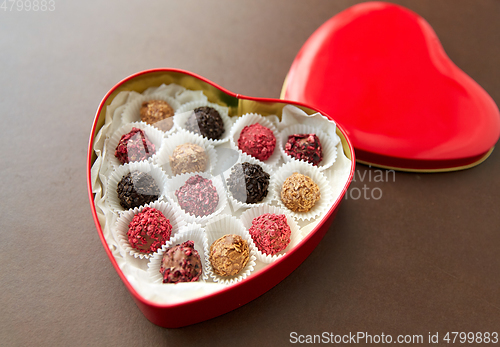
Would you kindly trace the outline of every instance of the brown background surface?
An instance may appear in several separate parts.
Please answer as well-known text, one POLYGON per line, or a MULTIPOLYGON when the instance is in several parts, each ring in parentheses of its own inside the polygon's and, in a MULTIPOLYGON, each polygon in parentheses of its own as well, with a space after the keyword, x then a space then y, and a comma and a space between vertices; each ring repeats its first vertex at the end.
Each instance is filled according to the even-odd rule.
MULTIPOLYGON (((358 175, 375 169, 358 164, 354 187, 380 188, 383 192, 382 200, 346 199, 328 233, 308 259, 279 285, 252 302, 223 316, 181 329, 163 329, 148 322, 136 306, 104 253, 90 212, 86 182, 86 157, 89 133, 99 101, 116 82, 137 71, 158 67, 175 67, 195 72, 234 92, 252 96, 278 97, 285 75, 302 44, 325 20, 358 1, 136 1, 56 1, 54 12, 0 11, 0 106, 2 125, 0 144, 1 211, 0 228, 0 346, 100 345, 105 346, 138 346, 161 345, 176 346, 213 345, 277 346, 289 344, 290 333, 309 334, 363 332, 374 334, 419 334, 455 332, 500 331, 500 150, 496 150, 486 162, 467 171, 437 174, 396 173, 394 182, 361 182, 358 175)), ((500 0, 463 1, 451 0, 423 0, 419 1, 396 1, 422 15, 434 28, 450 58, 485 89, 500 105, 500 0)))

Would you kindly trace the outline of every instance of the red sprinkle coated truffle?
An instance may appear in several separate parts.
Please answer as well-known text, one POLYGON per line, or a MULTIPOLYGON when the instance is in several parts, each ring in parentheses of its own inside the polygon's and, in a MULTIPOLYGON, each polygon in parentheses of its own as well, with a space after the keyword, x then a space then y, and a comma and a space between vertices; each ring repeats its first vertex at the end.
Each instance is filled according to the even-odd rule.
POLYGON ((293 134, 288 137, 288 140, 285 146, 285 153, 299 160, 303 160, 312 164, 316 166, 320 163, 323 158, 322 147, 319 139, 316 134, 293 134))
POLYGON ((140 129, 133 127, 129 133, 123 135, 120 140, 116 148, 115 153, 116 158, 123 164, 131 162, 140 161, 145 160, 154 155, 155 151, 155 145, 152 143, 150 141, 142 129, 140 129))
POLYGON ((129 225, 129 229, 127 233, 130 245, 135 249, 145 253, 151 253, 155 252, 165 244, 170 238, 172 230, 172 226, 169 220, 164 216, 162 212, 154 208, 146 207, 143 211, 135 215, 129 225))
POLYGON ((194 247, 194 242, 190 240, 169 248, 168 247, 163 256, 160 272, 163 277, 163 283, 194 282, 199 280, 199 278, 202 273, 202 266, 200 257, 198 252, 194 247))
POLYGON ((267 255, 273 255, 285 249, 290 242, 291 230, 287 222, 286 216, 282 214, 280 215, 267 213, 253 219, 249 232, 258 250, 267 255))
POLYGON ((209 215, 215 211, 219 202, 219 197, 216 189, 212 183, 212 181, 204 178, 199 175, 196 175, 189 178, 182 187, 174 192, 182 209, 186 212, 195 215, 196 217, 209 215))
POLYGON ((242 129, 238 142, 238 147, 244 152, 253 157, 263 161, 267 160, 273 153, 276 145, 276 138, 271 130, 257 123, 247 126, 242 129))

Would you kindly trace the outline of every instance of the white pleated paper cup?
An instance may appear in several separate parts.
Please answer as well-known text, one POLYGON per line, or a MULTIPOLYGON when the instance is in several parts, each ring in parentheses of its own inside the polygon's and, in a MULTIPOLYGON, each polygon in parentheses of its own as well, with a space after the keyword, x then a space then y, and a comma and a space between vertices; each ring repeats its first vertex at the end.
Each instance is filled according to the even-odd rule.
POLYGON ((281 208, 274 206, 265 205, 252 208, 244 212, 240 217, 242 223, 248 232, 254 219, 264 214, 269 213, 279 215, 285 215, 289 227, 291 231, 290 242, 286 248, 274 255, 269 255, 260 251, 252 238, 252 242, 256 251, 256 256, 258 260, 264 263, 271 263, 283 256, 299 243, 302 239, 300 229, 295 220, 288 212, 281 208))
POLYGON ((232 125, 232 120, 228 117, 229 108, 213 103, 208 102, 206 101, 201 100, 197 101, 193 101, 182 105, 176 112, 174 118, 174 125, 177 130, 190 133, 195 134, 194 132, 190 131, 185 128, 185 124, 194 109, 201 107, 207 106, 213 108, 218 111, 220 115, 224 125, 224 131, 220 139, 211 139, 204 137, 203 138, 208 141, 211 145, 216 146, 226 143, 229 139, 230 130, 232 125))
POLYGON ((147 271, 153 283, 163 283, 163 277, 160 271, 164 254, 168 248, 181 244, 187 241, 193 241, 194 245, 194 249, 198 252, 202 266, 202 274, 198 280, 202 282, 206 281, 208 277, 207 264, 208 256, 209 252, 207 239, 204 228, 197 224, 188 224, 183 227, 182 231, 178 233, 173 237, 159 250, 150 257, 147 271))
MULTIPOLYGON (((159 94, 161 93, 154 93, 146 95, 142 95, 127 103, 124 110, 122 114, 122 122, 126 124, 126 123, 141 122, 140 111, 143 103, 153 100, 161 100, 167 102, 172 108, 174 112, 181 106, 179 102, 172 97, 159 94)), ((167 131, 163 133, 167 134, 167 135, 175 131, 175 128, 172 121, 172 127, 167 131)), ((150 125, 154 127, 154 123, 150 125)), ((163 132, 162 130, 158 129, 159 130, 163 132)))
POLYGON ((217 166, 217 154, 213 146, 208 143, 204 138, 198 135, 186 132, 187 133, 178 132, 164 139, 160 151, 158 152, 154 162, 162 168, 170 177, 174 176, 170 163, 170 157, 176 148, 177 146, 189 143, 198 145, 204 149, 208 157, 208 161, 206 169, 202 172, 210 173, 217 166))
POLYGON ((208 98, 203 94, 203 91, 199 90, 192 90, 186 89, 182 91, 175 94, 175 99, 180 103, 181 107, 182 105, 190 102, 199 101, 207 102, 208 98))
POLYGON ((228 170, 223 173, 226 185, 228 198, 231 205, 234 211, 244 208, 249 208, 264 205, 271 204, 273 198, 271 182, 271 178, 275 172, 272 167, 256 159, 251 156, 244 153, 238 153, 240 154, 237 162, 228 170), (242 202, 234 198, 232 193, 229 188, 228 181, 232 171, 233 167, 244 162, 249 162, 247 163, 258 165, 262 168, 264 172, 269 173, 270 177, 267 196, 261 201, 257 203, 250 203, 242 202))
POLYGON ((225 235, 232 234, 238 235, 249 244, 249 259, 245 267, 237 274, 233 276, 221 276, 216 274, 208 257, 207 258, 207 268, 209 276, 216 282, 228 285, 239 282, 249 276, 254 269, 256 257, 256 251, 252 242, 250 235, 241 222, 236 217, 228 215, 219 215, 208 223, 205 228, 209 250, 212 244, 218 239, 225 235))
POLYGON ((155 253, 145 253, 133 248, 130 244, 127 233, 129 229, 129 225, 135 215, 143 211, 147 207, 155 208, 161 212, 169 221, 172 227, 171 235, 169 240, 165 244, 171 239, 179 233, 186 224, 185 220, 183 218, 183 213, 174 205, 161 201, 157 201, 126 211, 120 214, 115 225, 116 238, 120 244, 121 247, 129 254, 137 258, 144 259, 148 259, 155 253))
POLYGON ((109 139, 106 143, 106 151, 108 154, 108 159, 113 167, 117 167, 123 164, 118 160, 114 154, 120 140, 122 136, 132 131, 132 128, 137 128, 143 130, 148 139, 154 144, 155 148, 155 153, 149 158, 145 161, 153 162, 156 157, 159 150, 160 152, 163 138, 163 132, 143 122, 137 122, 133 123, 129 123, 124 125, 115 131, 115 132, 109 139))
POLYGON ((212 175, 217 175, 224 174, 226 171, 230 170, 232 166, 236 164, 241 156, 240 152, 231 148, 224 146, 220 146, 215 148, 217 155, 217 161, 218 159, 216 170, 212 171, 212 175))
POLYGON ((134 171, 138 171, 150 174, 153 178, 160 191, 158 200, 167 193, 167 177, 164 171, 160 167, 149 162, 143 162, 136 162, 122 165, 116 168, 111 174, 108 180, 106 192, 107 198, 106 200, 110 208, 114 211, 120 213, 126 210, 125 208, 120 205, 120 201, 117 192, 117 187, 122 178, 129 173, 134 171))
POLYGON ((271 130, 276 139, 276 145, 272 154, 267 160, 261 160, 254 158, 270 166, 276 165, 279 161, 281 156, 279 148, 280 140, 280 135, 276 128, 274 124, 264 117, 258 114, 253 113, 249 113, 240 117, 233 125, 230 132, 230 143, 232 148, 240 152, 249 155, 242 151, 238 146, 238 140, 242 131, 245 126, 249 126, 257 123, 271 130))
POLYGON ((290 215, 299 220, 311 220, 328 210, 334 201, 328 181, 325 175, 316 167, 308 163, 300 161, 290 161, 279 168, 273 176, 271 188, 275 199, 280 207, 289 213, 290 215), (295 212, 286 207, 281 200, 281 191, 284 181, 295 172, 308 176, 318 185, 320 192, 320 198, 310 210, 306 212, 295 212))
POLYGON ((304 160, 295 158, 285 152, 285 146, 290 135, 299 134, 316 134, 318 137, 321 145, 323 158, 320 163, 317 164, 318 169, 322 171, 331 167, 335 161, 337 156, 337 149, 333 139, 328 135, 319 129, 303 124, 296 124, 282 130, 280 133, 280 149, 282 157, 285 163, 292 161, 297 161, 308 162, 304 160))
POLYGON ((227 204, 227 198, 225 192, 223 183, 219 177, 215 177, 207 173, 191 173, 187 174, 182 174, 171 178, 167 180, 168 191, 167 192, 167 197, 176 204, 183 213, 185 220, 189 223, 196 223, 202 225, 217 215, 220 214, 227 204), (183 186, 190 177, 196 176, 197 175, 207 179, 211 180, 213 185, 216 189, 219 199, 218 204, 214 212, 205 216, 196 216, 183 210, 178 201, 175 192, 183 186))

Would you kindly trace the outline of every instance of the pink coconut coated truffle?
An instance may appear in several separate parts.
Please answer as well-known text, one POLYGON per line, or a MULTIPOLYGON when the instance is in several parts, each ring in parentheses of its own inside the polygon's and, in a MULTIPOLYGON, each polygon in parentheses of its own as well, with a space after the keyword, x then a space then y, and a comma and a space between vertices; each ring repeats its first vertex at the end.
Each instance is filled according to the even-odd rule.
POLYGON ((216 188, 210 179, 206 179, 199 175, 195 175, 186 180, 185 184, 174 192, 179 204, 184 211, 197 217, 202 216, 206 216, 215 212, 219 202, 219 196, 216 188))
POLYGON ((115 157, 123 164, 131 162, 141 161, 146 160, 151 157, 155 154, 155 146, 149 139, 143 130, 138 128, 133 127, 129 133, 123 135, 120 140, 115 150, 115 157))
POLYGON ((268 160, 273 153, 276 146, 276 139, 272 131, 258 123, 256 123, 249 126, 244 127, 241 132, 238 141, 238 148, 247 154, 262 161, 268 160))
POLYGON ((146 207, 143 211, 135 215, 129 225, 129 229, 127 233, 128 239, 131 247, 145 253, 154 253, 166 243, 170 238, 172 230, 172 226, 169 220, 164 216, 162 212, 154 208, 146 207))
POLYGON ((290 244, 291 230, 287 222, 286 216, 282 214, 279 215, 267 213, 253 219, 249 232, 258 250, 267 255, 274 255, 283 250, 290 244))

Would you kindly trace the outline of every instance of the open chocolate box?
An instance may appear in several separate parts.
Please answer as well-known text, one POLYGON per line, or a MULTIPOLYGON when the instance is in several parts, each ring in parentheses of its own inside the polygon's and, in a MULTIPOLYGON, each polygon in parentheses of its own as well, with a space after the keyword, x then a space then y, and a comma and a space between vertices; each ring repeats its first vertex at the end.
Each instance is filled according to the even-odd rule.
MULTIPOLYGON (((272 288, 298 267, 319 243, 332 222, 353 175, 355 164, 353 148, 343 129, 327 115, 302 103, 242 96, 228 91, 205 79, 190 72, 173 69, 155 69, 137 73, 121 81, 110 90, 99 105, 91 132, 88 155, 88 185, 91 208, 99 235, 111 262, 140 309, 151 322, 164 327, 179 327, 199 322, 225 313, 249 302, 272 288), (292 241, 286 249, 269 260, 258 256, 255 246, 251 247, 249 271, 242 276, 226 281, 218 279, 205 271, 197 282, 181 283, 162 283, 159 273, 159 255, 145 256, 131 253, 117 231, 120 219, 128 221, 124 215, 134 213, 116 207, 112 201, 116 196, 111 184, 113 172, 123 172, 123 166, 114 157, 116 133, 140 123, 124 113, 133 102, 142 98, 157 98, 159 94, 174 99, 175 109, 181 110, 188 103, 211 103, 227 111, 230 122, 226 124, 223 136, 234 135, 233 125, 250 113, 252 117, 260 117, 274 126, 277 134, 276 148, 267 169, 271 177, 269 196, 260 207, 267 211, 284 211, 292 230, 292 241), (282 189, 277 177, 288 169, 305 173, 319 181, 321 196, 318 209, 303 216, 298 212, 294 213, 280 203, 280 195, 273 192, 282 189), (299 129, 316 129, 327 137, 331 149, 325 155, 326 165, 315 166, 288 158, 281 151, 280 133, 293 126, 299 129)), ((230 221, 224 233, 228 234, 242 226, 241 217, 252 208, 234 202, 225 182, 235 162, 245 157, 230 140, 206 144, 206 148, 213 151, 212 165, 202 174, 222 183, 219 193, 224 201, 213 217, 197 219, 181 213, 171 237, 176 243, 186 233, 197 228, 201 250, 203 267, 208 263, 207 249, 215 236, 213 229, 221 228, 220 221, 225 218, 230 221)), ((175 113, 173 129, 160 134, 157 144, 157 156, 133 165, 149 165, 162 173, 163 181, 162 194, 156 204, 177 205, 172 188, 179 177, 171 173, 168 160, 162 159, 160 153, 169 142, 182 141, 193 135, 178 126, 182 113, 175 113)))

